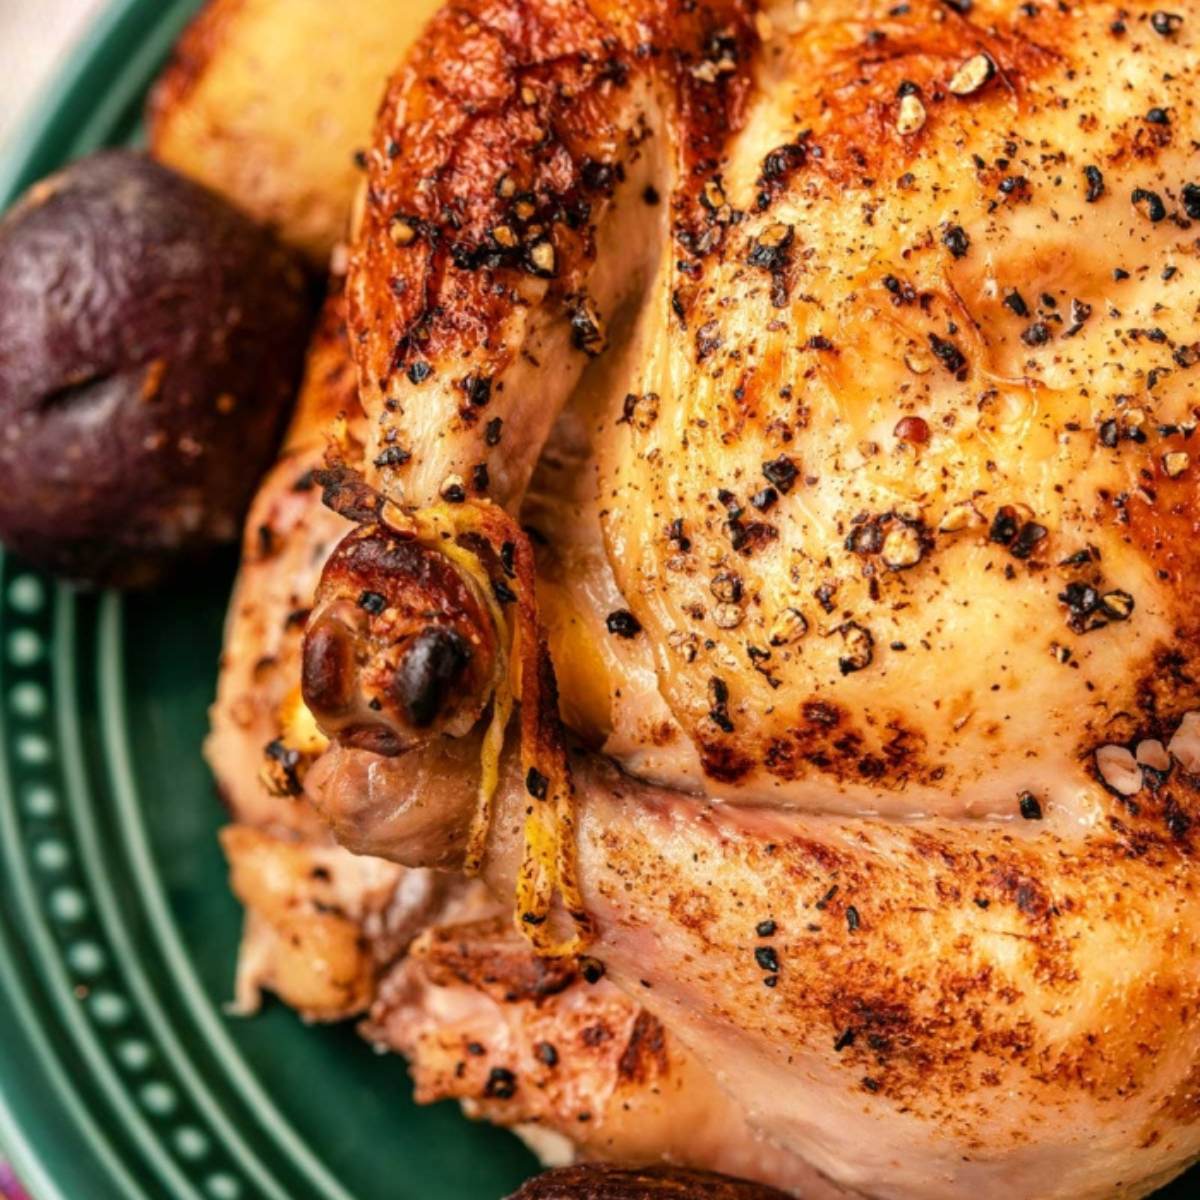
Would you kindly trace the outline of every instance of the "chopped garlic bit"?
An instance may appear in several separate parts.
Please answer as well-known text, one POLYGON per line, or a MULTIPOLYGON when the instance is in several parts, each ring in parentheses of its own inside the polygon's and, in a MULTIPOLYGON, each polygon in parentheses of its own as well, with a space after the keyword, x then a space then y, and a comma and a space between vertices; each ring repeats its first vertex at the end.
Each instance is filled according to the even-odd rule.
POLYGON ((1143 785, 1142 771, 1133 755, 1127 748, 1116 745, 1106 745, 1098 750, 1095 755, 1097 770, 1106 784, 1114 791, 1125 796, 1131 796, 1140 791, 1143 785))
POLYGON ((1179 728, 1168 745, 1169 752, 1184 770, 1190 774, 1200 774, 1200 712, 1190 712, 1185 715, 1179 728))
POLYGON ((1137 747, 1135 756, 1138 764, 1152 770, 1165 773, 1171 769, 1171 759, 1162 742, 1156 739, 1148 739, 1141 742, 1137 747))

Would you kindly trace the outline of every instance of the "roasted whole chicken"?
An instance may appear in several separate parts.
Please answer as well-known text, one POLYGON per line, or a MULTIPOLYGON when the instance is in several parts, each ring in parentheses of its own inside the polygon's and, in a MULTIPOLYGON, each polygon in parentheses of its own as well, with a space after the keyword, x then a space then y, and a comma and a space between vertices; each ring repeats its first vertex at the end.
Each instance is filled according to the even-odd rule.
POLYGON ((1143 1197, 1200 1156, 1200 830, 1200 505, 1197 488, 1200 12, 1138 4, 822 0, 778 7, 721 0, 463 0, 436 15, 391 82, 378 122, 346 280, 347 333, 312 372, 298 440, 253 513, 210 752, 240 821, 226 836, 259 954, 243 956, 243 1000, 268 985, 317 1018, 370 1010, 367 1033, 412 1054, 418 1083, 587 1156, 712 1167, 809 1195, 918 1199, 1143 1197), (569 1111, 620 1081, 661 1099, 653 1071, 563 1061, 576 1098, 546 1102, 548 1025, 577 1029, 573 1006, 613 1006, 602 1022, 621 1045, 652 1028, 689 1115, 643 1122, 605 1142, 569 1111), (270 872, 236 869, 257 848, 279 867, 270 872))

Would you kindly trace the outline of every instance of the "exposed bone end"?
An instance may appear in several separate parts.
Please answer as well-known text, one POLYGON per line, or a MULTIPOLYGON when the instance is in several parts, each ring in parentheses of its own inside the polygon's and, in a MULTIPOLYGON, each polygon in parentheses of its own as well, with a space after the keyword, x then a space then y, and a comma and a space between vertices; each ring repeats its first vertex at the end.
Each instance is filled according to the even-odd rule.
POLYGON ((476 589, 445 556, 380 526, 372 525, 351 532, 337 548, 324 569, 305 637, 302 670, 303 697, 323 731, 343 744, 392 756, 441 734, 462 736, 480 719, 490 697, 496 670, 496 630, 476 589))
MULTIPOLYGON (((341 845, 356 854, 385 859, 410 867, 461 870, 476 802, 480 752, 479 736, 458 739, 440 738, 423 747, 395 756, 382 756, 336 744, 315 763, 304 781, 306 795, 341 845)), ((501 794, 506 797, 520 793, 519 756, 510 754, 502 766, 501 794)))

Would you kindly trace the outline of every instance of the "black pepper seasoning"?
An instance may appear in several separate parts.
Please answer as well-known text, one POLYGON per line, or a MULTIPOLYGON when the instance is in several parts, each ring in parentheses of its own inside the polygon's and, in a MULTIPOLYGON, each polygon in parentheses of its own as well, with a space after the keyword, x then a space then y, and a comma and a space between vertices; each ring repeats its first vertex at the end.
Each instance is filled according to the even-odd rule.
POLYGON ((625 609, 610 612, 606 619, 606 625, 609 632, 624 639, 631 639, 641 632, 642 627, 633 613, 625 609))
POLYGON ((505 1099, 510 1099, 515 1095, 517 1088, 516 1078, 512 1071, 502 1067, 493 1067, 490 1072, 484 1090, 484 1098, 505 1099))
POLYGON ((1016 289, 1012 289, 1005 296, 1003 302, 1006 307, 1017 316, 1023 318, 1029 316, 1029 309, 1024 299, 1016 289))
POLYGON ((1153 223, 1157 223, 1163 220, 1166 215, 1165 205, 1158 193, 1147 189, 1135 188, 1131 195, 1132 202, 1139 212, 1153 223))
POLYGON ((757 965, 763 970, 772 974, 778 974, 780 970, 779 960, 776 950, 770 946, 760 946, 755 949, 754 954, 757 965))
POLYGON ((1019 798, 1019 811, 1024 820, 1043 820, 1043 811, 1040 802, 1031 792, 1022 792, 1019 798))
POLYGON ((960 225, 948 225, 942 234, 942 241, 954 259, 960 259, 966 256, 970 247, 970 238, 960 225))
POLYGON ((379 615, 386 606, 386 599, 382 594, 371 591, 363 591, 359 597, 358 604, 360 608, 372 615, 379 615))
POLYGON ((787 494, 792 488, 799 474, 799 469, 787 455, 780 455, 776 459, 762 464, 762 472, 766 479, 782 493, 787 494))

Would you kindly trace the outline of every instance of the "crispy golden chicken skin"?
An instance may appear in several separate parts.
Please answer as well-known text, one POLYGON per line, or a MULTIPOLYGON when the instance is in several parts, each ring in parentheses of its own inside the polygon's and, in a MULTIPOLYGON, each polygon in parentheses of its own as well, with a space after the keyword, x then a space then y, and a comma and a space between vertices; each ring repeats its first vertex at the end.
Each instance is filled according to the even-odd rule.
MULTIPOLYGON (((596 934, 591 953, 713 1072, 767 1136, 861 1194, 887 1198, 1144 1196, 1198 1155, 1200 915, 1195 866, 1200 777, 1196 343, 1200 16, 1137 4, 818 0, 797 6, 628 0, 477 0, 444 8, 394 79, 368 159, 369 195, 348 281, 351 333, 367 420, 366 482, 399 511, 543 511, 531 534, 560 586, 546 624, 573 630, 603 682, 558 654, 563 708, 592 750, 572 757, 578 879, 596 934)), ((388 756, 336 743, 309 772, 307 793, 344 843, 416 867, 464 841, 478 769, 437 732, 388 756), (420 818, 406 819, 420 778, 420 818)), ((501 896, 522 880, 546 779, 513 751, 499 772, 486 874, 501 896)))
MULTIPOLYGON (((304 778, 321 741, 298 705, 301 635, 322 567, 350 525, 323 505, 315 476, 332 436, 353 447, 363 436, 337 279, 310 351, 304 386, 280 462, 263 484, 247 523, 242 569, 230 608, 219 686, 206 752, 233 820, 220 834, 234 893, 246 908, 235 999, 239 1012, 254 1013, 269 991, 311 1022, 361 1018, 365 1038, 408 1057, 420 1103, 457 1099, 472 1117, 515 1128, 537 1152, 558 1163, 580 1157, 646 1164, 674 1162, 787 1184, 816 1200, 837 1200, 843 1194, 794 1156, 759 1137, 712 1076, 639 1004, 602 979, 588 982, 578 965, 540 963, 481 882, 352 853, 335 843, 303 795, 304 778)), ((436 780, 448 776, 460 789, 468 761, 461 753, 454 769, 407 777, 417 794, 401 816, 411 838, 414 815, 421 813, 435 832, 446 824, 436 780)), ((454 848, 433 853, 434 862, 454 857, 454 848)))

